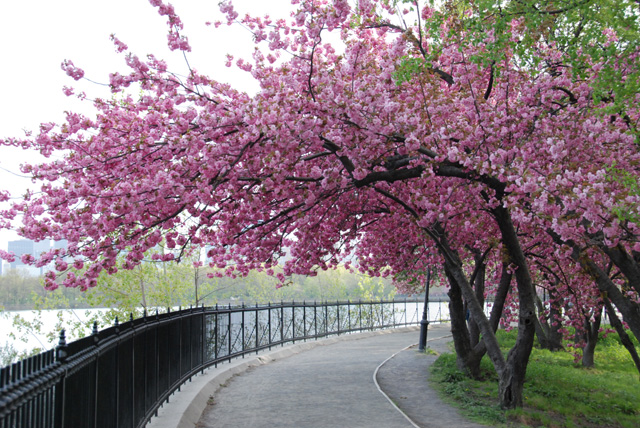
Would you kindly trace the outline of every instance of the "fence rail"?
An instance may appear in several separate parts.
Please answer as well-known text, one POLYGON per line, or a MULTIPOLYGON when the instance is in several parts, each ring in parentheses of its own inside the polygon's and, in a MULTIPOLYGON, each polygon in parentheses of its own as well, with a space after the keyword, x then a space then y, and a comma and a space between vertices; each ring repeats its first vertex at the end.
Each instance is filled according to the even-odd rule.
MULTIPOLYGON (((247 354, 291 342, 321 338, 325 336, 418 324, 421 320, 423 303, 419 301, 394 301, 363 302, 285 303, 250 306, 195 308, 143 317, 99 331, 95 327, 92 335, 67 344, 62 330, 57 348, 0 369, 0 428, 79 428, 143 428, 160 406, 191 377, 208 367, 247 354)), ((448 310, 439 302, 437 314, 430 317, 430 321, 448 321, 448 310)))

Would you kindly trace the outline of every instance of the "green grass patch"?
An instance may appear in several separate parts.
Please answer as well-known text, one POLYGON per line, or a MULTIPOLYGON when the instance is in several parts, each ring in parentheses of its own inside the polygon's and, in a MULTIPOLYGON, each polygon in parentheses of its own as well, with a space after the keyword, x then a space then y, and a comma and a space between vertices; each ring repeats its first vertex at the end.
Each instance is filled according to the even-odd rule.
MULTIPOLYGON (((555 352, 534 348, 528 366, 524 394, 524 408, 504 412, 499 406, 497 376, 488 358, 484 358, 481 365, 482 380, 473 380, 457 368, 455 354, 443 354, 433 364, 431 370, 431 384, 438 390, 445 401, 458 407, 466 417, 476 422, 499 427, 548 427, 561 428, 588 427, 624 427, 635 428, 640 426, 640 377, 627 351, 620 343, 617 335, 611 334, 597 345, 595 358, 596 366, 592 369, 585 369, 575 364, 573 354, 563 351, 555 352)), ((516 332, 499 331, 497 335, 505 353, 515 342, 516 332)))

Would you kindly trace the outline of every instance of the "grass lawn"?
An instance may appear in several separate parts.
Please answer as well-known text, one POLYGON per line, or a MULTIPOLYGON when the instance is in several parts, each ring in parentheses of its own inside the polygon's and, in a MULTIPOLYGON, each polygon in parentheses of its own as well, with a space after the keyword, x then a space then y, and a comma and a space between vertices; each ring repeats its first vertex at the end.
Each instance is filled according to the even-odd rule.
MULTIPOLYGON (((585 369, 575 363, 573 355, 565 351, 555 352, 534 348, 528 366, 524 391, 525 400, 524 408, 505 412, 498 407, 497 376, 487 356, 482 362, 483 381, 472 380, 457 368, 455 354, 442 354, 432 367, 431 383, 441 394, 445 400, 460 408, 465 415, 477 422, 499 427, 624 427, 635 428, 640 427, 640 377, 626 349, 621 345, 617 334, 610 334, 604 339, 600 339, 596 349, 595 368, 585 369)), ((505 354, 515 342, 517 332, 499 331, 497 335, 505 354)))

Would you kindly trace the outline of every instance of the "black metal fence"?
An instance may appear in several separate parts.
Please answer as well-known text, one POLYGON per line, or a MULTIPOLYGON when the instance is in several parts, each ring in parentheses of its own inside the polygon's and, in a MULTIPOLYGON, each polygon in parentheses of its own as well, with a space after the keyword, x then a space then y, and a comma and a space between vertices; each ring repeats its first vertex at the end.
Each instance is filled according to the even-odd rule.
MULTIPOLYGON (((95 327, 92 335, 67 344, 62 330, 58 347, 0 369, 0 428, 135 428, 143 427, 172 393, 197 373, 212 365, 270 347, 296 341, 320 338, 331 335, 418 324, 422 316, 422 302, 405 300, 401 301, 310 303, 285 303, 256 306, 202 307, 147 316, 99 331, 95 327)), ((434 320, 444 321, 448 312, 441 308, 434 320)))

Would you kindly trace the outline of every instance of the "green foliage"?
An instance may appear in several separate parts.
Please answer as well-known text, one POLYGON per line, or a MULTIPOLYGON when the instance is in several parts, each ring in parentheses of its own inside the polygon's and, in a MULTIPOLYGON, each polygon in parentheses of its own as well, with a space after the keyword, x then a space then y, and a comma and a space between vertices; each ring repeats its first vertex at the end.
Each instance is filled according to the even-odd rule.
POLYGON ((12 345, 7 342, 4 345, 0 345, 0 368, 10 364, 15 361, 20 360, 20 354, 15 349, 12 345))
MULTIPOLYGON (((563 52, 562 63, 544 63, 543 71, 552 73, 561 68, 568 68, 576 79, 587 81, 592 88, 594 101, 607 100, 610 104, 609 112, 613 114, 624 113, 626 103, 631 102, 640 90, 640 69, 627 59, 638 49, 640 38, 640 25, 637 1, 633 0, 515 0, 501 1, 491 0, 431 0, 427 3, 435 12, 424 24, 425 36, 429 42, 426 63, 436 62, 443 47, 453 39, 462 46, 483 46, 477 55, 467 59, 486 67, 493 63, 499 75, 499 64, 508 48, 515 52, 515 60, 522 67, 531 70, 537 69, 541 62, 541 48, 553 47, 563 52), (519 38, 512 37, 511 25, 516 19, 524 29, 519 38), (587 60, 601 65, 597 75, 588 75, 587 60), (621 67, 631 70, 631 77, 620 79, 621 67), (609 40, 607 33, 616 35, 609 40)), ((421 72, 419 61, 410 58, 401 64, 396 76, 399 82, 409 80, 411 73, 421 72)))
POLYGON ((391 300, 395 297, 396 289, 385 284, 380 278, 374 279, 373 277, 363 276, 358 283, 358 289, 357 289, 360 299, 369 301, 376 300, 391 300))
MULTIPOLYGON (((490 399, 494 397, 495 375, 492 381, 481 387, 482 383, 473 380, 457 367, 455 354, 442 354, 434 363, 431 368, 431 381, 442 394, 445 401, 460 407, 465 415, 473 421, 494 425, 503 423, 507 420, 497 404, 491 403, 490 399)), ((492 375, 487 364, 483 364, 481 371, 486 378, 492 375)))
MULTIPOLYGON (((640 184, 638 181, 637 176, 628 171, 617 168, 615 163, 607 168, 607 179, 611 182, 616 182, 625 189, 627 194, 631 196, 636 196, 640 195, 640 184)), ((612 207, 612 211, 617 217, 620 222, 628 221, 635 222, 640 222, 640 213, 637 205, 630 203, 624 200, 618 202, 618 204, 612 207)))
POLYGON ((0 304, 7 310, 18 310, 32 308, 32 293, 38 293, 42 294, 44 291, 40 282, 40 278, 26 275, 23 271, 11 269, 0 276, 0 304))
MULTIPOLYGON (((457 369, 455 354, 444 354, 432 366, 432 381, 435 387, 444 394, 446 399, 463 409, 472 419, 492 426, 527 427, 547 426, 566 427, 616 426, 625 427, 635 427, 640 413, 640 384, 635 366, 627 352, 622 346, 617 334, 607 334, 596 349, 596 359, 597 365, 595 369, 585 369, 576 365, 572 354, 568 352, 555 352, 534 348, 528 367, 524 391, 525 408, 504 412, 496 408, 497 385, 495 373, 487 358, 483 359, 482 370, 485 381, 473 381, 457 369)), ((510 332, 498 331, 497 336, 504 351, 511 347, 517 334, 515 330, 510 332)))
MULTIPOLYGON (((279 281, 263 272, 252 271, 244 278, 208 277, 207 273, 216 273, 194 264, 195 255, 178 263, 143 263, 132 270, 122 269, 112 275, 103 272, 99 277, 98 286, 83 292, 73 289, 60 288, 53 291, 44 291, 40 278, 23 276, 14 270, 4 277, 0 277, 0 284, 13 284, 4 289, 6 301, 11 302, 22 301, 20 308, 28 307, 36 312, 34 316, 29 318, 14 313, 12 317, 12 329, 8 335, 11 340, 27 342, 29 338, 44 338, 38 347, 25 353, 19 353, 9 344, 0 349, 0 357, 5 361, 13 361, 55 346, 60 330, 64 328, 69 339, 81 338, 91 333, 94 322, 100 329, 113 325, 117 317, 121 321, 128 320, 131 313, 135 317, 140 317, 145 309, 148 313, 163 312, 168 308, 208 305, 214 305, 220 301, 224 303, 262 303, 282 301, 319 301, 392 299, 396 291, 390 281, 357 274, 343 268, 319 272, 316 277, 294 276, 289 286, 278 288, 279 281), (43 325, 43 311, 55 310, 55 322, 43 325), (18 292, 21 286, 29 291, 28 300, 18 292), (79 308, 102 308, 98 311, 77 309, 79 308)), ((1 316, 8 316, 8 312, 0 312, 1 316)))
POLYGON ((409 82, 414 76, 419 75, 426 72, 427 69, 431 67, 431 63, 421 58, 409 57, 405 57, 397 67, 395 72, 393 74, 393 78, 396 84, 400 85, 405 82, 409 82))

